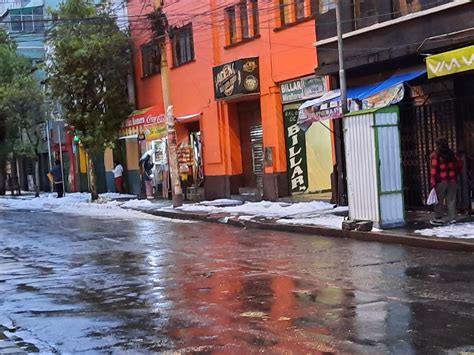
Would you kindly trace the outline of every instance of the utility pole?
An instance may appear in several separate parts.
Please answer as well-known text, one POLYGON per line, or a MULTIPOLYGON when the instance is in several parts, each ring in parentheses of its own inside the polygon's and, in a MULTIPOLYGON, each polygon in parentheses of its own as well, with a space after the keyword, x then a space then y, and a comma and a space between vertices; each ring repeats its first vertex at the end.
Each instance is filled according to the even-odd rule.
POLYGON ((338 48, 339 66, 339 76, 340 84, 341 100, 341 104, 342 114, 346 114, 348 112, 347 107, 347 89, 345 72, 344 67, 343 44, 343 38, 341 16, 341 7, 340 0, 335 0, 336 23, 337 27, 338 48))
POLYGON ((175 126, 175 118, 173 114, 173 110, 169 77, 169 69, 167 61, 166 39, 164 38, 159 40, 161 59, 161 76, 163 96, 164 106, 166 110, 166 118, 167 126, 169 166, 170 170, 171 184, 173 207, 180 207, 183 203, 183 195, 179 176, 177 156, 177 142, 175 126))
MULTIPOLYGON (((341 0, 334 0, 335 2, 336 22, 338 45, 339 72, 341 105, 342 116, 348 112, 347 103, 347 86, 344 66, 343 43, 343 36, 341 14, 341 0)), ((340 137, 338 141, 339 152, 338 157, 339 157, 337 166, 338 174, 338 205, 347 205, 347 190, 346 169, 346 165, 343 140, 340 137)), ((337 125, 342 128, 342 121, 337 125)), ((340 133, 342 137, 342 129, 339 130, 340 133)))

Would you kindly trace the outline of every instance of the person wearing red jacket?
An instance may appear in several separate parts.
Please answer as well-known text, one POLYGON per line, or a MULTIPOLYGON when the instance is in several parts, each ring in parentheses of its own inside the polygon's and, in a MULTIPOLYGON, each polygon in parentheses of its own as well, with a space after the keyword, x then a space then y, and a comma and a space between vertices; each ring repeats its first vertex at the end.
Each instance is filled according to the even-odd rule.
POLYGON ((456 207, 456 202, 458 178, 462 169, 462 161, 456 157, 455 153, 450 149, 446 139, 441 138, 436 141, 436 149, 431 155, 431 187, 435 189, 438 199, 438 204, 435 205, 434 210, 434 218, 430 223, 434 225, 441 225, 445 223, 443 219, 443 213, 445 202, 448 210, 448 223, 455 223, 457 214, 456 207))

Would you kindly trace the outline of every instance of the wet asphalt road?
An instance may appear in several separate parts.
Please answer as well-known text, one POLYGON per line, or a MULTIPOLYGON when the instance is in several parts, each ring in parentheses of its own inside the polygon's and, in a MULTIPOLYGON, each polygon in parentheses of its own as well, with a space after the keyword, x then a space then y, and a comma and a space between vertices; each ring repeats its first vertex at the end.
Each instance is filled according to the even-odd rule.
POLYGON ((0 353, 14 349, 59 353, 142 353, 174 351, 197 353, 295 353, 426 354, 474 351, 474 255, 466 254, 291 234, 240 229, 214 224, 173 222, 158 220, 105 220, 50 213, 0 212, 0 353))

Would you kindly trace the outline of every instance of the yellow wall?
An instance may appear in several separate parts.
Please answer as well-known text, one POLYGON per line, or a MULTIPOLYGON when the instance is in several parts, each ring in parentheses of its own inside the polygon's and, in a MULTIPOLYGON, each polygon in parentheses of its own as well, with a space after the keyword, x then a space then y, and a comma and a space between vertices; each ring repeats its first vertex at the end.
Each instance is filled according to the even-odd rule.
POLYGON ((126 146, 127 166, 127 170, 139 170, 139 159, 138 144, 136 139, 127 139, 126 142, 126 146))
POLYGON ((104 164, 106 172, 112 171, 114 167, 113 157, 113 153, 112 149, 108 148, 107 148, 104 153, 104 164))
POLYGON ((85 174, 87 173, 87 160, 88 160, 86 152, 82 147, 79 147, 80 168, 80 173, 85 174))
MULTIPOLYGON (((306 141, 309 187, 307 192, 317 192, 323 190, 331 190, 331 179, 330 175, 333 170, 331 132, 320 123, 317 122, 312 124, 306 133, 306 141)), ((329 121, 324 122, 324 124, 329 127, 329 121)))

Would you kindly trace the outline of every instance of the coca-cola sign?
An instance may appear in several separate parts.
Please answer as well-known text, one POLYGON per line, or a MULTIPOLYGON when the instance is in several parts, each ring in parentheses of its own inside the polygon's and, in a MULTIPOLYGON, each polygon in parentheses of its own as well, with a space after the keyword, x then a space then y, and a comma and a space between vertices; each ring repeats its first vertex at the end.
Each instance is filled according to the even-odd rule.
POLYGON ((149 115, 139 116, 132 116, 125 120, 122 125, 123 128, 126 128, 134 126, 150 125, 157 124, 165 123, 166 119, 164 115, 162 114, 158 115, 154 114, 147 114, 149 115))

